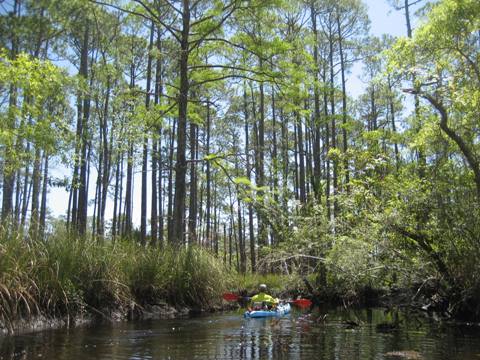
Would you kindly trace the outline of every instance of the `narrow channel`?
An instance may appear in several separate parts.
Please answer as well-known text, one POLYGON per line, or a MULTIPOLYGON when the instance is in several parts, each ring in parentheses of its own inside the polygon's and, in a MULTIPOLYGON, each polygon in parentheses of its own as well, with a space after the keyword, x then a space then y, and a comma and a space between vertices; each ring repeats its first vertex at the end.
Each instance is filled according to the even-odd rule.
POLYGON ((56 359, 61 360, 84 359, 127 359, 131 360, 150 359, 436 359, 480 360, 480 328, 470 325, 451 325, 434 321, 421 315, 387 311, 383 309, 364 309, 354 310, 337 309, 317 312, 311 314, 296 312, 280 318, 244 319, 241 311, 204 315, 192 318, 117 323, 42 332, 0 339, 0 359, 56 359))

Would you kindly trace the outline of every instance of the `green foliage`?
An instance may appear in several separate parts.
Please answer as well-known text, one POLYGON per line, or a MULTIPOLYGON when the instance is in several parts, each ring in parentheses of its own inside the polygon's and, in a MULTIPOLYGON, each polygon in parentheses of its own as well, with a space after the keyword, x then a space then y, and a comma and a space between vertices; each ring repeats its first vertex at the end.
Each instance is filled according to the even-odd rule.
POLYGON ((10 236, 2 235, 0 240, 0 322, 9 326, 16 320, 42 314, 48 316, 78 315, 85 312, 107 316, 111 311, 134 304, 143 305, 166 301, 175 306, 196 306, 204 308, 218 303, 221 299, 221 295, 231 281, 221 263, 205 250, 193 247, 182 249, 169 248, 161 250, 157 248, 145 248, 127 241, 119 241, 114 244, 106 243, 71 237, 67 234, 59 232, 51 237, 45 242, 32 242, 23 238, 21 234, 10 236))
MULTIPOLYGON (((35 144, 49 153, 54 154, 70 142, 68 92, 75 87, 74 81, 67 75, 65 71, 48 61, 41 61, 23 53, 19 54, 15 59, 10 59, 5 49, 0 49, 0 89, 15 89, 16 96, 24 99, 23 103, 0 110, 0 143, 11 147, 19 137, 35 144)), ((33 155, 16 151, 14 161, 9 161, 10 166, 17 168, 22 165, 21 159, 33 155)))
POLYGON ((253 294, 258 292, 259 284, 266 284, 269 292, 273 296, 282 297, 286 290, 301 292, 305 290, 304 285, 299 275, 295 273, 290 275, 274 274, 260 274, 251 273, 247 274, 239 274, 234 277, 234 281, 235 287, 230 289, 237 293, 245 292, 248 294, 253 294))

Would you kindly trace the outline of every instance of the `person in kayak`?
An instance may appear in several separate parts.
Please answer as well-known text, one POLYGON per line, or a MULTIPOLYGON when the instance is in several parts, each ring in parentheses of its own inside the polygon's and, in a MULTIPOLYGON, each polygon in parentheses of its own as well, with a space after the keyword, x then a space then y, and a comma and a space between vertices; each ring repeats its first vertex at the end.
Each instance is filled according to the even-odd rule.
POLYGON ((270 295, 266 294, 267 288, 266 284, 259 284, 259 293, 255 295, 251 298, 250 305, 250 310, 269 310, 276 307, 280 301, 278 299, 274 298, 270 295))

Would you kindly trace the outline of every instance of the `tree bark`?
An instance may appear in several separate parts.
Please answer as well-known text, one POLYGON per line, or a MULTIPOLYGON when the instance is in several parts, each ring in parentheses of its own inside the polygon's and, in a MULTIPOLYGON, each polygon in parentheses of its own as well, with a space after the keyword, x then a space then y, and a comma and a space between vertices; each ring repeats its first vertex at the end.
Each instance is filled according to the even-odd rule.
MULTIPOLYGON (((87 94, 83 98, 83 107, 81 133, 80 140, 81 144, 79 172, 80 171, 78 187, 78 209, 76 226, 79 235, 84 235, 86 232, 87 221, 88 201, 87 165, 88 161, 87 153, 88 141, 88 122, 90 114, 90 100, 87 94)), ((89 36, 90 35, 88 21, 85 25, 85 29, 83 37, 83 43, 81 53, 81 58, 80 75, 86 82, 88 79, 88 58, 89 36)))
POLYGON ((197 177, 196 173, 197 145, 198 128, 194 123, 190 123, 190 186, 189 209, 188 227, 189 231, 189 244, 195 244, 197 241, 196 225, 198 205, 197 204, 197 177))
POLYGON ((113 210, 112 219, 112 227, 111 231, 112 239, 114 242, 116 240, 117 232, 118 232, 117 227, 118 218, 117 215, 119 199, 119 195, 120 177, 121 176, 120 171, 120 163, 121 159, 120 155, 117 160, 115 174, 114 198, 113 210))
MULTIPOLYGON (((249 131, 249 116, 246 85, 244 81, 243 86, 243 100, 244 122, 245 149, 246 165, 246 169, 247 177, 250 181, 251 177, 250 152, 249 131)), ((254 233, 253 214, 253 208, 251 202, 248 205, 248 215, 249 233, 250 251, 251 271, 256 273, 256 246, 254 233)))
POLYGON ((189 84, 189 72, 188 68, 189 50, 190 16, 190 0, 183 0, 182 23, 181 41, 180 45, 181 51, 179 58, 180 88, 178 96, 178 108, 179 106, 177 141, 177 156, 175 170, 176 170, 172 234, 170 242, 179 247, 183 242, 184 236, 185 201, 186 191, 186 172, 187 168, 186 157, 186 141, 187 119, 189 84))
MULTIPOLYGON (((147 223, 147 181, 148 159, 148 143, 149 143, 147 130, 144 130, 145 133, 143 141, 142 166, 141 205, 141 215, 140 238, 140 243, 144 246, 146 245, 147 223)), ((150 106, 150 96, 152 72, 152 61, 153 61, 151 52, 153 48, 154 34, 154 23, 152 22, 150 29, 150 36, 149 41, 147 62, 146 79, 146 87, 145 108, 148 113, 150 106)), ((151 187, 155 186, 153 183, 151 187)))
POLYGON ((315 73, 314 96, 314 117, 312 126, 313 146, 313 161, 314 165, 313 174, 314 179, 313 184, 314 194, 317 201, 321 201, 321 162, 320 139, 321 135, 320 128, 320 105, 319 88, 320 84, 319 71, 318 40, 317 15, 313 0, 310 5, 310 12, 312 27, 312 31, 314 35, 314 41, 313 52, 315 73))
POLYGON ((49 157, 48 153, 44 151, 43 179, 42 192, 42 198, 40 208, 39 234, 41 239, 45 239, 46 219, 46 213, 47 207, 46 209, 48 190, 48 185, 49 163, 49 157))
POLYGON ((39 217, 40 187, 41 185, 41 149, 37 146, 35 150, 34 164, 33 168, 32 181, 32 202, 30 222, 30 230, 29 228, 30 237, 34 240, 38 239, 37 238, 38 233, 39 217))
POLYGON ((305 205, 306 201, 306 184, 305 163, 305 155, 304 157, 305 152, 304 147, 303 133, 303 129, 302 118, 297 111, 296 117, 297 125, 297 144, 299 163, 299 188, 300 202, 305 205))
MULTIPOLYGON (((162 131, 160 126, 155 129, 157 129, 158 141, 154 138, 152 140, 152 157, 151 164, 152 172, 151 176, 152 188, 151 211, 151 242, 152 246, 157 246, 159 234, 160 236, 159 240, 161 245, 163 242, 163 221, 160 222, 160 233, 159 230, 159 217, 158 213, 160 212, 160 218, 162 218, 162 175, 161 152, 161 141, 162 131), (158 181, 157 178, 157 171, 158 173, 158 181)), ((155 79, 154 102, 155 105, 160 104, 163 90, 162 85, 162 62, 160 58, 156 59, 155 79)), ((159 29, 157 29, 156 47, 159 53, 161 53, 162 46, 161 33, 159 29)))
POLYGON ((342 129, 343 147, 344 159, 343 163, 345 176, 345 181, 347 193, 349 192, 349 176, 348 161, 346 153, 348 149, 347 134, 346 128, 347 120, 347 97, 346 90, 345 67, 345 60, 343 46, 343 39, 341 26, 339 16, 337 16, 337 26, 338 40, 340 60, 341 73, 342 95, 342 129))
MULTIPOLYGON (((210 246, 212 245, 211 228, 211 168, 210 161, 206 161, 206 213, 205 224, 206 228, 205 233, 205 243, 210 246)), ((211 130, 210 107, 210 103, 208 98, 207 101, 207 108, 206 131, 206 155, 208 156, 210 153, 210 144, 211 130)))
MULTIPOLYGON (((329 37, 329 53, 330 75, 330 108, 331 118, 331 140, 330 149, 336 149, 336 122, 335 118, 336 114, 335 105, 335 90, 334 67, 334 63, 333 59, 334 55, 334 37, 330 28, 329 37)), ((335 219, 338 212, 338 201, 336 198, 338 187, 338 160, 333 158, 333 198, 333 215, 335 219)))
POLYGON ((440 128, 446 133, 449 138, 455 142, 460 149, 466 160, 470 168, 473 172, 475 181, 477 196, 477 200, 480 204, 480 163, 476 157, 473 150, 471 148, 464 140, 461 136, 456 133, 453 129, 449 127, 448 122, 448 115, 447 111, 441 102, 436 99, 430 95, 425 93, 418 94, 428 101, 440 114, 440 128))
MULTIPOLYGON (((13 197, 15 181, 15 173, 13 163, 14 154, 13 153, 13 149, 14 139, 10 144, 6 146, 5 157, 3 164, 3 171, 2 208, 1 219, 3 225, 7 225, 11 219, 13 208, 13 197)), ((7 128, 14 130, 16 125, 14 110, 17 106, 17 98, 18 96, 16 87, 12 85, 9 91, 9 102, 7 118, 8 122, 7 128)), ((18 35, 14 30, 11 34, 11 45, 12 43, 10 54, 11 59, 16 59, 19 49, 19 42, 18 35)), ((14 22, 20 13, 20 0, 14 0, 12 15, 14 22)))

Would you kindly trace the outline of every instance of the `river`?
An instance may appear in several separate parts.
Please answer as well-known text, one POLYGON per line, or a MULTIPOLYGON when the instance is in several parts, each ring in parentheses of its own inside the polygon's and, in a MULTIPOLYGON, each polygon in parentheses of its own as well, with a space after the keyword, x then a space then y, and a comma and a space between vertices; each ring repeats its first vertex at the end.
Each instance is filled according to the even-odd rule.
POLYGON ((133 360, 148 359, 445 359, 480 360, 480 328, 473 326, 443 324, 417 315, 387 312, 382 309, 370 309, 352 310, 336 309, 310 314, 296 312, 281 318, 255 319, 244 319, 241 312, 209 314, 187 319, 156 320, 115 323, 47 331, 12 337, 0 338, 0 359, 47 359, 52 360, 129 359, 133 360), (398 325, 391 326, 384 323, 398 325))

